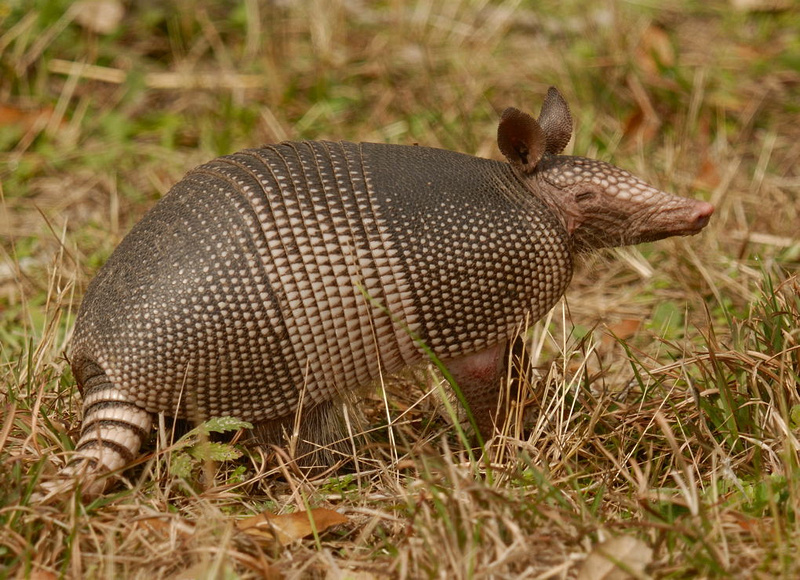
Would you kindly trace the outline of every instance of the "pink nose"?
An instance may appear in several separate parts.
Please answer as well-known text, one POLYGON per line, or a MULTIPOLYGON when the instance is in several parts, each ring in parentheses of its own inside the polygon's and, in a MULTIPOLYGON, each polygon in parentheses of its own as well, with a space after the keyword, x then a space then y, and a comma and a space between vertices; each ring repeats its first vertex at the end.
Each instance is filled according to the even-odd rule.
POLYGON ((696 202, 692 216, 692 222, 698 231, 705 227, 708 223, 714 211, 714 206, 707 202, 701 201, 696 202))

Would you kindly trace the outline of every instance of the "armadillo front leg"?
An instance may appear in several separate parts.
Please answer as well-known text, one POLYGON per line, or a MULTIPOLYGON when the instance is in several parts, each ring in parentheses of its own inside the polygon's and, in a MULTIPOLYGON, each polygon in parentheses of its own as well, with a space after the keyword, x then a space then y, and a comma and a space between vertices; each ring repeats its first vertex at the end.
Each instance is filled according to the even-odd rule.
POLYGON ((506 341, 470 355, 442 361, 460 389, 469 407, 470 411, 483 438, 487 440, 493 435, 496 427, 501 428, 506 415, 501 404, 502 399, 501 395, 506 373, 506 358, 507 352, 506 341))

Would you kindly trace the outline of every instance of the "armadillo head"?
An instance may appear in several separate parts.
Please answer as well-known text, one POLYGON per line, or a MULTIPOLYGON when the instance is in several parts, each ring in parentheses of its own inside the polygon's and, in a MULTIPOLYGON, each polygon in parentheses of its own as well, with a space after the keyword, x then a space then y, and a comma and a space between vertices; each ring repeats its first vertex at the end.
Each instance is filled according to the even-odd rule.
POLYGON ((571 137, 572 121, 567 104, 556 88, 550 87, 538 120, 516 109, 510 108, 503 113, 498 130, 498 145, 532 193, 542 199, 561 220, 577 251, 640 243, 677 235, 694 235, 706 226, 714 210, 710 203, 677 196, 658 190, 626 171, 604 162, 585 158, 559 155, 571 137))

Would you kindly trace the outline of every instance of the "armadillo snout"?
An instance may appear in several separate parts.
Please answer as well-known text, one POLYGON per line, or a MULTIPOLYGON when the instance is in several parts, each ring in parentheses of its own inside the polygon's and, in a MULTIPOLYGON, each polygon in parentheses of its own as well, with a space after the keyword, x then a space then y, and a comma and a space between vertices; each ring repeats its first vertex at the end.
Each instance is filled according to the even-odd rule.
POLYGON ((714 206, 708 202, 698 201, 696 203, 690 219, 691 228, 695 234, 700 231, 709 223, 710 219, 714 212, 714 206))
POLYGON ((685 236, 698 234, 708 223, 714 211, 714 206, 707 202, 678 197, 667 194, 661 194, 667 201, 654 205, 654 209, 647 218, 636 224, 637 233, 632 235, 626 240, 627 244, 653 241, 672 236, 685 236))

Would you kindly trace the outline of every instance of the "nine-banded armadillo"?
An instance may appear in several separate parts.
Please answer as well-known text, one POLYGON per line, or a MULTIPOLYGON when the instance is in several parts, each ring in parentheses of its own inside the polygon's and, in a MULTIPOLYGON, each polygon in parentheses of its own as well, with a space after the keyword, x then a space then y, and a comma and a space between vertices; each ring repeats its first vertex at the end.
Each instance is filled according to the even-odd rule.
POLYGON ((284 427, 292 425, 302 400, 301 438, 325 445, 338 437, 330 432, 337 401, 380 376, 436 355, 456 379, 481 431, 490 435, 506 343, 522 321, 539 319, 557 302, 572 278, 573 252, 698 233, 713 213, 712 205, 663 193, 622 170, 597 160, 559 155, 570 139, 573 124, 567 105, 557 89, 550 88, 538 120, 513 108, 503 112, 497 142, 508 163, 425 147, 341 142, 287 142, 220 157, 188 173, 128 234, 89 287, 77 319, 70 358, 83 398, 83 426, 77 449, 82 469, 92 475, 120 468, 134 458, 151 429, 153 414, 162 413, 195 421, 228 414, 257 424, 264 443, 273 443, 284 427))

